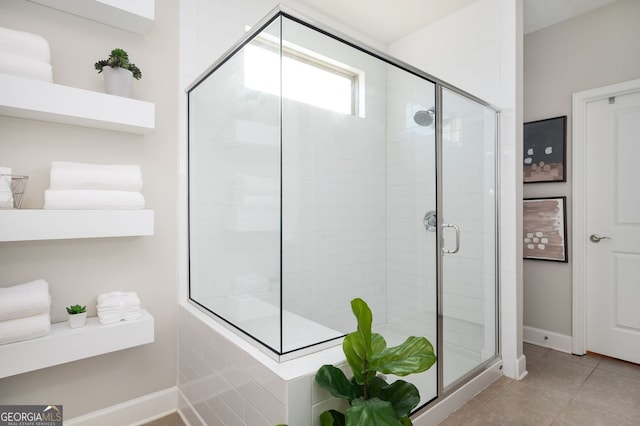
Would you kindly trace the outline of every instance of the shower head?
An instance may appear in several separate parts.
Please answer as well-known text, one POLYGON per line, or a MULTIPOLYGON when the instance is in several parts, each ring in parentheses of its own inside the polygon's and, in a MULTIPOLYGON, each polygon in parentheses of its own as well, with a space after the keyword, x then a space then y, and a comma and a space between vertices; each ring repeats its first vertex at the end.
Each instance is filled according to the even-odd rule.
POLYGON ((416 123, 421 126, 429 126, 433 124, 435 117, 435 110, 433 106, 427 110, 420 110, 415 113, 413 118, 416 123))

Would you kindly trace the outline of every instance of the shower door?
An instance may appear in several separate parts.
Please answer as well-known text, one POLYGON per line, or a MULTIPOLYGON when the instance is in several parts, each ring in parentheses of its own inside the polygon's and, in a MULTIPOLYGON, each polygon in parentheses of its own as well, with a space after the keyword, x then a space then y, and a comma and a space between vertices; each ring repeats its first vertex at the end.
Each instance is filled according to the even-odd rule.
POLYGON ((439 305, 441 345, 440 370, 441 390, 452 389, 497 354, 497 316, 496 312, 497 288, 497 251, 496 152, 496 112, 484 104, 446 88, 442 88, 438 125, 443 130, 439 141, 441 178, 439 184, 439 224, 441 252, 440 263, 440 301, 439 305))

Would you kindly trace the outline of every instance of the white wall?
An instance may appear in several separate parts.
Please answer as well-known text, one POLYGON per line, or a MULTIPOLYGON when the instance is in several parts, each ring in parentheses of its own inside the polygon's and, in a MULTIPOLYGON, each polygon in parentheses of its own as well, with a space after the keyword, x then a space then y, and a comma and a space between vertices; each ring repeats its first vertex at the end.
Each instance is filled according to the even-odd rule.
POLYGON ((119 289, 137 291, 144 306, 155 317, 155 343, 11 377, 0 380, 0 404, 64 404, 65 420, 174 386, 176 382, 176 324, 177 266, 176 197, 177 109, 178 11, 174 1, 156 0, 156 21, 147 35, 141 36, 65 13, 29 1, 7 0, 0 3, 0 25, 43 35, 50 42, 55 83, 103 92, 103 78, 93 68, 94 62, 107 57, 112 48, 123 47, 143 72, 142 80, 133 82, 132 97, 153 102, 156 106, 156 129, 143 136, 0 116, 0 163, 13 167, 14 172, 30 176, 23 208, 43 208, 43 190, 49 185, 48 173, 51 160, 62 160, 111 164, 138 164, 142 166, 146 206, 155 211, 155 236, 148 237, 22 242, 0 244, 0 287, 40 278, 48 280, 53 298, 52 321, 66 321, 64 306, 77 303, 87 305, 90 317, 96 315, 95 300, 98 293, 119 289))
POLYGON ((466 8, 389 45, 389 52, 399 58, 487 101, 501 109, 500 158, 501 177, 500 188, 500 238, 502 341, 502 353, 505 364, 505 374, 512 377, 519 377, 525 373, 524 358, 521 345, 522 329, 522 291, 520 251, 521 245, 516 237, 521 230, 521 168, 519 160, 521 156, 521 88, 521 74, 520 44, 522 29, 522 1, 490 0, 479 0, 466 8))
MULTIPOLYGON (((567 115, 567 183, 528 184, 524 186, 524 197, 567 196, 568 231, 571 236, 572 156, 572 122, 571 99, 572 93, 639 78, 640 74, 640 57, 637 53, 637 42, 640 38, 640 2, 633 0, 624 0, 526 35, 524 39, 524 121, 530 121, 567 115)), ((569 254, 569 263, 524 260, 524 325, 568 336, 572 335, 571 310, 572 303, 571 280, 572 258, 569 254)), ((568 245, 571 254, 573 243, 569 237, 568 245)))

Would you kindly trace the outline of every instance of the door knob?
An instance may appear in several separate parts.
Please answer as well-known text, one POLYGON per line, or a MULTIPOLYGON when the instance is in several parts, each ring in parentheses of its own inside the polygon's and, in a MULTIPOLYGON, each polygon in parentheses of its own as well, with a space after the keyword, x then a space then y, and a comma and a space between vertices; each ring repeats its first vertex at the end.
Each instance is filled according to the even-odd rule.
POLYGON ((589 238, 591 242, 596 243, 597 243, 604 239, 612 239, 609 237, 604 236, 600 236, 597 234, 591 234, 589 238))

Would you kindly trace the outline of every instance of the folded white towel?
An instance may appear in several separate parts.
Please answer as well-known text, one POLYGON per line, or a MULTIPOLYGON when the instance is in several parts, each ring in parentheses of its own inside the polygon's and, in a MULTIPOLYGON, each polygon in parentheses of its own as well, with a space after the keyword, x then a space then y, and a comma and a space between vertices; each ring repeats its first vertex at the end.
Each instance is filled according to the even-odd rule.
POLYGON ((125 312, 114 312, 102 313, 97 316, 101 324, 109 324, 116 323, 122 321, 129 321, 141 318, 142 317, 142 313, 141 308, 135 311, 125 312))
POLYGON ((99 294, 97 298, 97 312, 99 321, 103 324, 109 324, 121 321, 127 321, 137 319, 142 317, 142 310, 140 304, 140 300, 136 292, 129 292, 116 291, 112 292, 99 294))
POLYGON ((49 63, 31 58, 7 52, 0 51, 0 73, 11 75, 18 77, 43 81, 51 83, 53 82, 53 72, 52 67, 49 63))
POLYGON ((93 189, 131 191, 141 191, 143 186, 142 172, 140 166, 136 165, 108 165, 54 161, 51 163, 50 176, 50 189, 62 190, 81 189, 93 189))
POLYGON ((145 201, 143 196, 140 192, 126 191, 90 190, 45 190, 45 198, 44 209, 73 210, 121 210, 144 209, 145 201))
POLYGON ((43 336, 48 334, 50 330, 50 317, 48 313, 4 321, 0 321, 0 345, 22 341, 43 336))
POLYGON ((118 307, 129 306, 140 306, 140 300, 136 292, 131 292, 113 291, 115 292, 103 293, 98 295, 97 300, 97 306, 100 310, 100 308, 118 307))
POLYGON ((141 305, 131 306, 126 306, 128 305, 117 307, 100 307, 100 305, 97 305, 97 311, 98 315, 110 314, 117 313, 121 314, 132 313, 136 313, 141 311, 141 305))
POLYGON ((50 298, 48 284, 43 278, 33 281, 4 288, 0 288, 0 321, 4 321, 41 314, 49 314, 50 308, 50 298))
POLYGON ((50 63, 50 49, 48 41, 43 37, 39 35, 27 32, 15 30, 4 27, 0 27, 0 52, 10 53, 43 62, 50 63))

